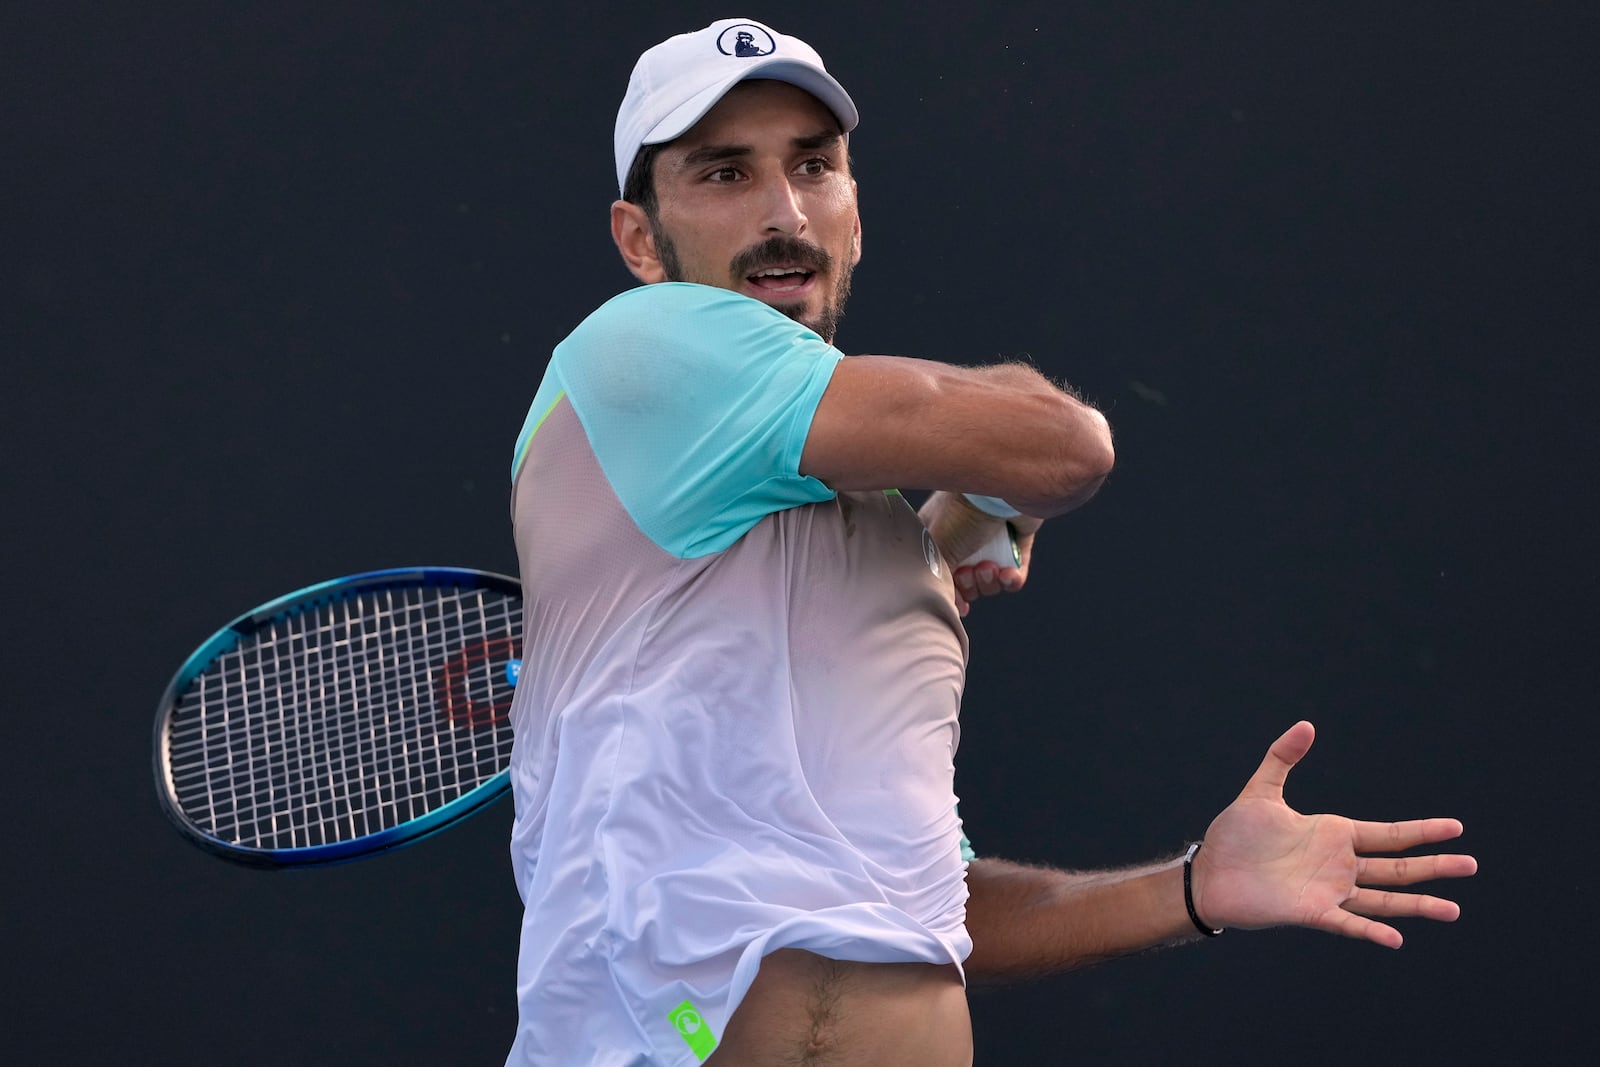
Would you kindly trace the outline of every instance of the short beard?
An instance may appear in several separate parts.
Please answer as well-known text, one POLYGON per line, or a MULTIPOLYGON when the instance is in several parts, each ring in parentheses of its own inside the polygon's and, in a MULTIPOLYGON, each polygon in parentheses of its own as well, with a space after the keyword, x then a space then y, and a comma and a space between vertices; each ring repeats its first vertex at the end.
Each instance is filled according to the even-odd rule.
MULTIPOLYGON (((840 263, 818 248, 794 238, 774 237, 738 255, 734 262, 733 273, 738 276, 754 273, 765 261, 782 261, 831 268, 837 280, 832 293, 815 316, 809 319, 804 316, 804 305, 773 303, 769 306, 810 329, 831 344, 842 319, 851 290, 854 262, 854 245, 848 261, 840 263), (751 267, 748 271, 741 271, 741 264, 751 267)), ((687 276, 672 240, 652 213, 648 217, 657 256, 667 280, 677 282, 695 282, 687 276)))

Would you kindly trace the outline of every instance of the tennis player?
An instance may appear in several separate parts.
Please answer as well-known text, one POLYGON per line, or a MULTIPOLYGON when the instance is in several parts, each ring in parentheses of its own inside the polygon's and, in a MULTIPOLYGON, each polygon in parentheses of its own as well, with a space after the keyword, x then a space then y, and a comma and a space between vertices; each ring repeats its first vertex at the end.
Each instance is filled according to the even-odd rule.
POLYGON ((1458 836, 1454 819, 1378 825, 1296 813, 1283 803, 1284 778, 1313 741, 1307 722, 1280 736, 1238 799, 1211 824, 1200 850, 1134 870, 1071 874, 973 857, 962 833, 952 782, 967 645, 961 617, 971 599, 1023 586, 1034 530, 1091 498, 1114 462, 1109 428, 1101 414, 1023 365, 960 368, 909 358, 843 355, 832 343, 863 243, 848 148, 858 109, 809 45, 753 21, 725 20, 654 46, 639 58, 616 121, 612 239, 640 285, 604 303, 557 346, 514 450, 512 517, 526 599, 525 662, 513 709, 514 872, 525 907, 518 976, 520 1016, 509 1064, 969 1064, 974 1056, 964 981, 989 975, 1049 972, 1236 927, 1301 924, 1397 947, 1389 917, 1456 918, 1453 902, 1379 888, 1475 871, 1469 856, 1366 857, 1458 836), (953 566, 1008 518, 1023 532, 1023 566, 953 566), (894 487, 937 489, 919 514, 894 487))

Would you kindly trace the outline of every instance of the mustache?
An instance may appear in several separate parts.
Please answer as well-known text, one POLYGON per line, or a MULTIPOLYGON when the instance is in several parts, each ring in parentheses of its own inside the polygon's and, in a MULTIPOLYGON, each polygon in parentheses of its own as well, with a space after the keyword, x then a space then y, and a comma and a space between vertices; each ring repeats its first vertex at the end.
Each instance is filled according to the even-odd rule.
POLYGON ((747 277, 764 269, 776 266, 794 266, 814 272, 830 271, 833 265, 833 257, 823 249, 799 238, 784 236, 774 236, 739 253, 732 262, 731 271, 737 277, 747 277))

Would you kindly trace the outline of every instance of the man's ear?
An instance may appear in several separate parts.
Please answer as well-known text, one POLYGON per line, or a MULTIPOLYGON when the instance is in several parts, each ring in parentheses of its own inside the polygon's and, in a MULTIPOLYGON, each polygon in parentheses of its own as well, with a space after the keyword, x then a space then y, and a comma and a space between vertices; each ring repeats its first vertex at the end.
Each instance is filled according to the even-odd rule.
POLYGON ((629 271, 643 283, 651 284, 667 280, 656 249, 653 230, 642 206, 619 199, 611 205, 611 227, 613 239, 629 271))

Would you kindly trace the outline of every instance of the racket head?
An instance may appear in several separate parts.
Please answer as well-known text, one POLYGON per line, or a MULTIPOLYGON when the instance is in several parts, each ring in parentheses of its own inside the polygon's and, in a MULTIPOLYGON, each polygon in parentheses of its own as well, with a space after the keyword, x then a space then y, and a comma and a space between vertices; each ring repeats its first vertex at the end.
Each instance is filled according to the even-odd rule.
POLYGON ((346 862, 413 843, 476 813, 507 791, 511 736, 509 709, 520 661, 522 609, 520 584, 508 575, 458 567, 415 567, 376 571, 325 581, 274 600, 236 618, 200 645, 175 673, 158 705, 153 738, 153 771, 163 813, 188 840, 209 852, 247 866, 290 869, 346 862))

